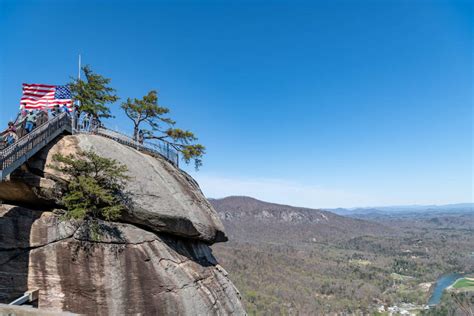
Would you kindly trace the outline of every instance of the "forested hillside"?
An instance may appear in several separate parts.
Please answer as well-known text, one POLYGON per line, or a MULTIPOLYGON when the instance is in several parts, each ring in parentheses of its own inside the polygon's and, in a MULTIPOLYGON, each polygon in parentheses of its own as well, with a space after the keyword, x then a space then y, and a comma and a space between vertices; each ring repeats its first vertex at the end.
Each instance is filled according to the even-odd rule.
POLYGON ((440 275, 450 272, 467 271, 474 268, 474 262, 471 254, 474 243, 474 215, 453 215, 449 217, 400 218, 380 217, 375 220, 347 218, 326 211, 301 208, 263 202, 247 197, 231 197, 210 201, 218 212, 225 226, 230 239, 230 243, 213 246, 215 255, 223 262, 237 286, 241 291, 249 314, 298 314, 363 311, 372 313, 379 304, 391 305, 406 302, 426 305, 432 285, 440 275), (463 224, 456 225, 461 219, 463 224))

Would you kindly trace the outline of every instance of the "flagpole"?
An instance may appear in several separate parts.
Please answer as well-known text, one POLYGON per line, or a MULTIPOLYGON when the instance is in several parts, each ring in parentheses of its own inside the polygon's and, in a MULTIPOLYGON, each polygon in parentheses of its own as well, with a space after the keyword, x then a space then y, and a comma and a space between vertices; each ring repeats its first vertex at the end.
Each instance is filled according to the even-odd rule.
POLYGON ((81 56, 79 53, 78 60, 78 80, 82 79, 81 78, 81 56))
MULTIPOLYGON (((77 100, 77 104, 75 100, 75 102, 76 104, 74 108, 75 110, 72 114, 72 122, 73 126, 72 127, 73 133, 75 133, 79 123, 79 119, 77 116, 78 113, 75 112, 78 111, 78 106, 80 106, 80 102, 81 101, 77 100)), ((78 57, 78 81, 82 80, 81 79, 81 54, 79 54, 78 57)))

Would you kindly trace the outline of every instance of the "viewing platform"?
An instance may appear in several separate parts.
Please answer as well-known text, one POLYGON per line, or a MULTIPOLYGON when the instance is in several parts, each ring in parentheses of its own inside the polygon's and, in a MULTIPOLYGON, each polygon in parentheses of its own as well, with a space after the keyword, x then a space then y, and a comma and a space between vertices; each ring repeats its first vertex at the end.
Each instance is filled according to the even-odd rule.
POLYGON ((69 135, 79 133, 93 134, 108 138, 152 156, 160 155, 179 168, 179 153, 166 142, 162 141, 147 142, 141 143, 127 135, 104 127, 93 127, 88 130, 75 129, 73 120, 68 113, 62 113, 40 125, 32 131, 19 139, 15 143, 0 150, 0 181, 4 181, 8 176, 42 149, 61 135, 69 135))

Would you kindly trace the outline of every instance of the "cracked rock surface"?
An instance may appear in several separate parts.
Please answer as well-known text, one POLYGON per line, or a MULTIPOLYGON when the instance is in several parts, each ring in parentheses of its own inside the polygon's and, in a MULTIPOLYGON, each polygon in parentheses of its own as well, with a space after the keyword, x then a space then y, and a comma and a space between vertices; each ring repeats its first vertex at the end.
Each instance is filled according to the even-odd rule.
POLYGON ((180 238, 170 235, 161 235, 147 231, 130 224, 105 222, 99 222, 100 235, 93 238, 85 224, 61 222, 54 213, 3 204, 0 208, 0 302, 6 303, 20 296, 28 289, 39 289, 39 307, 90 315, 129 315, 133 314, 156 315, 210 315, 245 314, 240 301, 240 295, 223 270, 217 263, 209 246, 202 241, 180 238))
POLYGON ((209 245, 226 239, 223 227, 214 210, 202 194, 194 180, 164 160, 147 156, 107 139, 96 136, 78 135, 64 137, 32 159, 13 175, 10 181, 0 184, 0 198, 9 204, 0 205, 0 303, 9 303, 28 290, 39 289, 38 307, 54 311, 67 311, 80 314, 97 315, 245 315, 239 293, 230 280, 226 272, 217 262, 209 245), (47 167, 54 152, 71 153, 81 149, 93 149, 101 155, 115 159, 127 165, 134 177, 126 186, 133 198, 133 206, 119 223, 102 221, 98 223, 100 234, 92 233, 87 223, 62 221, 55 213, 55 201, 60 195, 57 184, 63 177, 47 167))

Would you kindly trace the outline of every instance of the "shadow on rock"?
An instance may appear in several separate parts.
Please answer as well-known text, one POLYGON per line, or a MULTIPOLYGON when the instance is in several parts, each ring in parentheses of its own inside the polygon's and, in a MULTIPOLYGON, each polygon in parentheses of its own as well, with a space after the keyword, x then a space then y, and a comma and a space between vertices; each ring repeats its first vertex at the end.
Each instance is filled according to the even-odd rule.
POLYGON ((28 288, 28 270, 30 254, 30 236, 32 225, 37 219, 41 217, 42 211, 29 210, 21 207, 14 207, 6 211, 0 210, 0 303, 9 303, 23 294, 28 288))
POLYGON ((178 238, 175 236, 160 234, 159 236, 164 243, 169 247, 179 254, 185 257, 190 260, 195 262, 204 267, 216 266, 217 261, 212 253, 212 249, 205 242, 182 238, 178 238))

